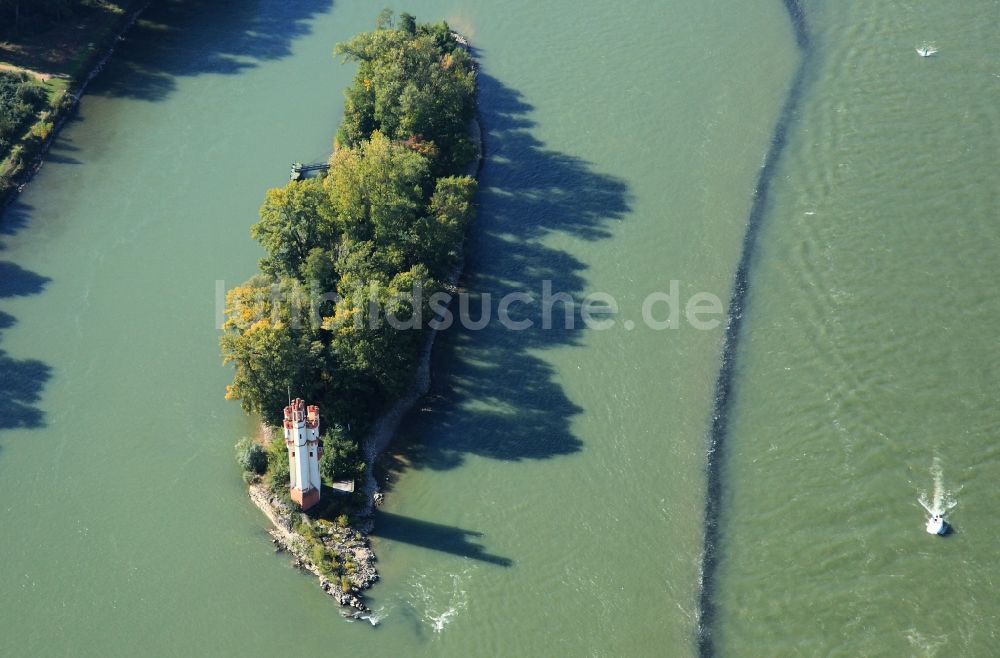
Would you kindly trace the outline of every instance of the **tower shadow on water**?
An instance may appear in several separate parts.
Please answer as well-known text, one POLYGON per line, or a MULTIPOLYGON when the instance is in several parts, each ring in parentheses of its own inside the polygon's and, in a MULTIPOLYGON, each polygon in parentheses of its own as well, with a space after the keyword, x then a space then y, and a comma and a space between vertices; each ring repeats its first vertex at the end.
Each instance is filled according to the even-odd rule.
POLYGON ((706 468, 706 497, 704 517, 704 542, 702 560, 701 587, 698 604, 697 650, 700 657, 709 658, 717 653, 711 633, 717 616, 714 597, 719 560, 721 498, 724 487, 723 463, 729 427, 729 416, 734 396, 734 382, 741 329, 750 287, 750 272, 759 231, 767 210, 771 183, 787 143, 790 126, 797 116, 814 50, 805 14, 799 0, 783 0, 800 54, 800 60, 778 118, 764 163, 757 178, 728 309, 720 369, 715 385, 706 468))

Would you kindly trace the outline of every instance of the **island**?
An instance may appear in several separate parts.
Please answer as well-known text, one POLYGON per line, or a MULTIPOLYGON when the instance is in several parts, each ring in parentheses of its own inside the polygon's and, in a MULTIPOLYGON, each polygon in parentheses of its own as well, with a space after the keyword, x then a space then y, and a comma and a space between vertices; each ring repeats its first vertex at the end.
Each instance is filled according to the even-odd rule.
POLYGON ((261 432, 236 443, 237 458, 252 499, 272 522, 274 544, 291 554, 296 565, 317 575, 322 588, 357 616, 368 611, 360 595, 378 579, 368 534, 373 528, 374 506, 381 500, 371 468, 409 409, 427 389, 435 323, 431 301, 436 294, 454 290, 462 270, 465 233, 472 220, 482 146, 476 108, 476 65, 467 42, 445 23, 421 24, 411 15, 382 12, 374 30, 337 45, 334 53, 359 67, 345 94, 344 118, 335 136, 332 155, 321 177, 298 177, 268 192, 250 234, 266 249, 256 276, 227 293, 221 348, 224 362, 234 365, 234 377, 225 394, 261 421, 261 432))

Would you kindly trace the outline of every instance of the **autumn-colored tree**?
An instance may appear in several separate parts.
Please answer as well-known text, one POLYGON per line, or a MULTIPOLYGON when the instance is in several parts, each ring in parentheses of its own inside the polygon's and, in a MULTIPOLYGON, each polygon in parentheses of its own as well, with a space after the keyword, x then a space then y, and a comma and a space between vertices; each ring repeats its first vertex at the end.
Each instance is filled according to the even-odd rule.
POLYGON ((224 331, 221 341, 224 363, 233 363, 235 368, 233 381, 227 388, 226 399, 238 399, 246 411, 257 414, 273 423, 277 421, 286 402, 289 387, 300 391, 311 388, 315 380, 313 371, 317 364, 312 355, 310 328, 298 313, 307 302, 302 287, 293 279, 274 280, 259 274, 244 285, 228 291, 226 301, 224 331))

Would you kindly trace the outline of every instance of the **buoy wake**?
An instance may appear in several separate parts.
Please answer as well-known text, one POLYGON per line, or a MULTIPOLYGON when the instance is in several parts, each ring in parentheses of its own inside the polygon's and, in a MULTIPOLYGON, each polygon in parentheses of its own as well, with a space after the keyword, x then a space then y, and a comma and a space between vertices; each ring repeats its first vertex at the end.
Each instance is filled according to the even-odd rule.
POLYGON ((917 501, 927 512, 929 516, 926 523, 925 529, 928 534, 943 536, 949 533, 951 528, 949 524, 945 519, 945 514, 956 506, 957 502, 943 486, 943 473, 939 458, 935 457, 931 469, 934 484, 930 501, 925 494, 921 494, 917 501))

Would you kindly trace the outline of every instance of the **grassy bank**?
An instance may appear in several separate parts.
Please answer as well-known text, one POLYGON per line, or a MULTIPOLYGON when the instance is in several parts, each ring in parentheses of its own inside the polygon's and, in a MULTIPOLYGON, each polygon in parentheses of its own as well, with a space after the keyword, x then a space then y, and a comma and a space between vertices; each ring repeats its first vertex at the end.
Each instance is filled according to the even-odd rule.
POLYGON ((2 110, 11 133, 0 141, 0 207, 6 204, 35 170, 59 127, 74 108, 93 71, 110 53, 119 37, 149 0, 91 0, 77 4, 60 15, 39 17, 25 14, 18 24, 6 23, 0 39, 0 84, 5 84, 10 92, 2 110))

